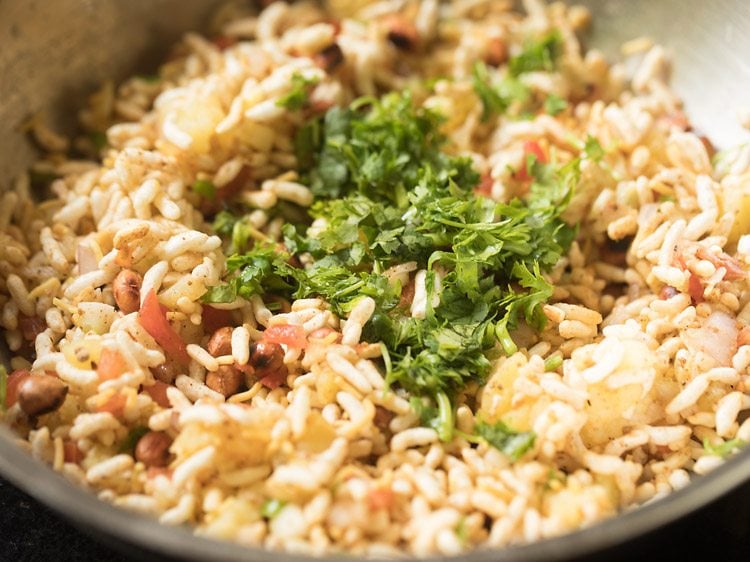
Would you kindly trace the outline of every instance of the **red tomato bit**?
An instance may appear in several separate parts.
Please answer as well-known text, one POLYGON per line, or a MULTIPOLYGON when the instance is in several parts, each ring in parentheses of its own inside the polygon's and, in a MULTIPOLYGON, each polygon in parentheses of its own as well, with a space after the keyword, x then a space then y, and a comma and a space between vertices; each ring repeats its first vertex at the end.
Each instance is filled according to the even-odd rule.
POLYGON ((532 178, 532 172, 529 166, 529 156, 532 155, 536 158, 536 160, 542 163, 547 163, 547 157, 540 145, 537 141, 526 141, 523 146, 524 156, 522 167, 516 174, 516 178, 521 181, 530 181, 532 178))
POLYGON ((143 327, 165 351, 168 357, 176 360, 186 366, 189 362, 189 357, 186 350, 186 344, 170 324, 167 318, 167 309, 159 303, 155 292, 152 289, 147 295, 138 314, 138 320, 143 327))
POLYGON ((270 343, 285 344, 290 347, 305 349, 307 342, 303 328, 301 326, 287 325, 275 325, 266 329, 263 335, 263 340, 270 343))
POLYGON ((5 407, 10 408, 16 403, 18 394, 18 387, 26 378, 30 376, 30 372, 25 369, 19 369, 9 374, 7 378, 6 387, 5 407))

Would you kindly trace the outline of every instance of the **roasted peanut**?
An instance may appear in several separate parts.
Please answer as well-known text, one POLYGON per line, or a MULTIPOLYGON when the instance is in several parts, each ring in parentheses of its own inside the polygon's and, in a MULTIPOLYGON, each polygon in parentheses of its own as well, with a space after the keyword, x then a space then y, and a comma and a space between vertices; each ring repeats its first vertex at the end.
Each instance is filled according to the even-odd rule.
POLYGON ((250 345, 250 351, 249 364, 253 366, 256 370, 261 369, 279 367, 283 365, 283 360, 284 354, 283 349, 278 343, 270 343, 269 342, 255 342, 250 345))
POLYGON ((141 462, 147 467, 163 467, 168 464, 170 455, 169 450, 173 440, 164 432, 149 431, 138 440, 135 449, 135 457, 137 461, 141 462))
POLYGON ((334 42, 315 55, 313 59, 314 63, 320 68, 329 73, 336 69, 344 60, 343 52, 338 44, 334 42))
POLYGON ((175 361, 168 361, 150 369, 155 379, 167 384, 173 384, 175 379, 180 373, 180 367, 175 361))
POLYGON ((225 355, 229 355, 232 353, 231 340, 233 328, 228 326, 220 328, 213 333, 208 342, 207 347, 208 352, 215 357, 225 355))
POLYGON ((504 41, 499 38, 495 37, 488 40, 484 57, 484 60, 488 65, 496 67, 506 62, 508 56, 507 47, 504 41))
POLYGON ((62 405, 68 392, 68 387, 63 384, 58 378, 47 375, 40 375, 36 376, 30 376, 21 382, 18 389, 18 401, 21 408, 29 417, 34 417, 46 414, 55 411, 62 405))
POLYGON ((209 372, 206 376, 206 385, 210 388, 226 397, 229 397, 237 393, 244 380, 243 374, 236 368, 232 365, 221 365, 218 370, 209 372))
POLYGON ((113 290, 115 301, 118 307, 123 313, 128 314, 139 310, 140 306, 140 290, 142 282, 142 278, 137 272, 127 269, 123 269, 115 278, 113 282, 113 290))
POLYGON ((403 17, 397 16, 393 16, 387 20, 387 38, 394 46, 401 50, 408 51, 415 49, 418 43, 419 37, 418 32, 414 24, 403 17))

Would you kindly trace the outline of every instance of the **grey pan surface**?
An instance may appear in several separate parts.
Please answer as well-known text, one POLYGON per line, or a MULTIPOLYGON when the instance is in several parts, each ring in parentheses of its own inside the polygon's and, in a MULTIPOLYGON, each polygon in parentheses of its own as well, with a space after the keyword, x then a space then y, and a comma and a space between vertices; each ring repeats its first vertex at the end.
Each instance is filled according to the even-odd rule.
MULTIPOLYGON (((148 71, 171 42, 188 29, 201 29, 216 0, 148 0, 123 2, 116 0, 0 0, 0 187, 8 188, 14 175, 31 163, 35 153, 18 130, 18 125, 32 113, 43 110, 59 128, 72 127, 72 113, 81 99, 105 78, 119 79, 134 71, 148 71)), ((734 122, 736 112, 745 104, 750 104, 750 3, 743 0, 592 0, 581 2, 592 7, 596 20, 589 41, 614 57, 621 41, 648 34, 672 50, 676 64, 674 82, 695 125, 719 146, 728 146, 749 138, 734 122)), ((268 552, 193 537, 186 529, 165 528, 148 519, 113 508, 72 485, 19 450, 6 430, 0 430, 0 473, 16 485, 81 526, 121 545, 128 544, 159 554, 191 560, 267 560, 268 552)), ((526 546, 498 551, 479 551, 463 557, 476 562, 494 560, 567 560, 616 545, 658 528, 701 507, 750 479, 750 450, 746 450, 714 472, 665 499, 571 535, 526 546)), ((274 555, 289 560, 304 560, 296 555, 274 555)))

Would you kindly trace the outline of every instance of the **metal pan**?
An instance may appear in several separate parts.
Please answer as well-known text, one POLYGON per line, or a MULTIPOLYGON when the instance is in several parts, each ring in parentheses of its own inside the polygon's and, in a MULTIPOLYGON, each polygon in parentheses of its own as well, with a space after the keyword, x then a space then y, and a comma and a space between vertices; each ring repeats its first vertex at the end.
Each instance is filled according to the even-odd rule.
MULTIPOLYGON (((172 42, 188 29, 199 29, 219 0, 100 0, 93 2, 86 0, 3 0, 0 4, 0 188, 9 189, 13 177, 32 162, 35 153, 18 130, 18 125, 32 113, 43 110, 57 127, 71 128, 74 112, 81 99, 105 78, 120 79, 135 71, 148 71, 172 42)), ((615 56, 620 42, 646 34, 671 49, 675 60, 674 84, 697 128, 721 148, 748 139, 748 134, 736 124, 736 113, 743 103, 750 105, 750 32, 750 4, 742 0, 718 0, 709 3, 698 0, 583 0, 595 14, 590 43, 615 56)), ((0 473, 23 490, 92 533, 144 555, 191 560, 228 560, 259 561, 268 559, 268 552, 194 537, 188 529, 163 527, 149 519, 120 510, 96 499, 94 495, 72 485, 18 448, 7 430, 0 428, 0 473)), ((567 560, 599 552, 652 531, 695 511, 750 479, 750 450, 744 451, 715 471, 665 498, 579 532, 529 545, 496 551, 477 551, 461 558, 477 562, 493 560, 567 560)), ((285 560, 310 560, 293 554, 275 554, 285 560)), ((8 357, 0 349, 0 359, 8 357)))

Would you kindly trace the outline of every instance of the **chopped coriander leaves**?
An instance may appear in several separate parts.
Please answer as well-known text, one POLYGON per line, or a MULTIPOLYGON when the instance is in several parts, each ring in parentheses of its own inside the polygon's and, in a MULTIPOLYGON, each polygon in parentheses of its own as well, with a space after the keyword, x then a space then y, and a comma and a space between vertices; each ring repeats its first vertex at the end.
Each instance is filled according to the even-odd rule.
POLYGON ((92 131, 88 133, 89 139, 97 151, 101 151, 107 144, 107 137, 105 132, 99 131, 92 131))
POLYGON ((554 116, 558 115, 568 107, 568 103, 566 100, 555 94, 551 94, 544 100, 544 111, 548 114, 554 116))
POLYGON ((584 152, 589 159, 599 162, 604 156, 605 152, 599 141, 594 136, 588 135, 584 145, 584 152))
POLYGON ((128 434, 119 447, 119 453, 121 453, 133 455, 136 446, 138 442, 149 430, 147 427, 140 426, 132 429, 128 434))
POLYGON ((223 210, 216 214, 212 226, 214 231, 219 235, 225 237, 230 236, 237 221, 239 218, 229 211, 223 210))
MULTIPOLYGON (((435 428, 444 442, 453 439, 455 398, 469 383, 483 383, 489 373, 493 356, 517 351, 511 333, 522 321, 539 330, 546 322, 541 308, 553 292, 543 273, 556 264, 572 242, 576 230, 560 219, 578 179, 580 158, 560 168, 534 160, 528 199, 502 204, 474 193, 480 178, 467 158, 453 156, 444 151, 445 139, 439 131, 443 118, 427 108, 415 107, 409 94, 392 93, 379 98, 359 98, 347 108, 331 108, 324 116, 313 119, 298 131, 295 145, 302 179, 316 195, 307 221, 292 221, 283 227, 283 245, 263 242, 261 233, 251 233, 239 240, 237 233, 244 221, 226 212, 218 214, 214 226, 237 252, 226 261, 229 274, 226 284, 211 288, 204 298, 205 302, 230 302, 236 298, 263 295, 292 299, 319 297, 327 301, 336 315, 346 317, 358 299, 367 296, 375 301, 375 312, 362 331, 362 341, 381 342, 387 385, 409 392, 424 424, 435 428), (384 274, 389 267, 412 261, 424 272, 427 304, 423 319, 411 316, 411 293, 384 274), (295 267, 297 256, 304 256, 307 267, 295 267)), ((529 444, 529 435, 503 437, 495 426, 482 437, 514 455, 529 444)))
POLYGON ((421 424, 426 427, 431 427, 437 431, 439 439, 444 442, 450 442, 453 437, 455 421, 453 407, 449 397, 443 391, 436 394, 434 404, 432 399, 412 397, 410 404, 415 413, 419 416, 421 424))
POLYGON ((555 353, 547 358, 544 363, 544 367, 546 372, 550 372, 555 371, 561 366, 563 362, 563 358, 561 354, 555 353))
POLYGON ((260 511, 261 516, 266 519, 271 520, 275 518, 281 511, 285 506, 287 502, 277 499, 272 498, 264 501, 261 506, 260 511))
POLYGON ((311 87, 318 83, 318 78, 307 78, 296 71, 291 78, 291 89, 287 94, 278 99, 276 105, 294 111, 304 108, 309 102, 308 96, 311 87))
POLYGON ((193 191, 202 197, 208 199, 214 199, 216 195, 216 188, 214 184, 210 180, 202 179, 198 179, 191 186, 193 191))
POLYGON ((718 456, 722 458, 725 458, 730 455, 733 451, 742 447, 746 444, 743 440, 737 438, 722 442, 718 444, 714 445, 706 438, 703 442, 703 448, 707 455, 718 456))
POLYGON ((511 58, 509 62, 510 75, 517 76, 525 72, 544 71, 550 72, 554 71, 558 57, 562 54, 562 49, 563 45, 562 38, 558 30, 554 30, 538 39, 527 41, 522 50, 519 54, 511 58))
POLYGON ((523 432, 515 431, 500 420, 493 424, 481 421, 475 425, 475 434, 486 441, 509 457, 512 462, 517 461, 528 451, 533 447, 536 436, 533 431, 523 432))
POLYGON ((484 123, 496 114, 504 114, 515 103, 522 109, 529 98, 530 94, 529 88, 512 76, 507 76, 500 80, 493 80, 487 65, 480 61, 474 64, 472 75, 473 87, 482 104, 483 110, 481 119, 484 123))

